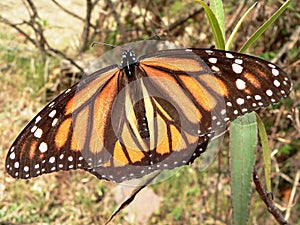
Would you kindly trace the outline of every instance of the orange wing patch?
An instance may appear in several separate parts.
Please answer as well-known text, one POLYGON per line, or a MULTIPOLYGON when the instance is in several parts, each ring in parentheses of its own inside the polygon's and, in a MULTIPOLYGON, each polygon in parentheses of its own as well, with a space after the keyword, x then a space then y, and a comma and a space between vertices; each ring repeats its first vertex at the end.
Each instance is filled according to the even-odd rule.
POLYGON ((55 143, 57 148, 59 149, 64 146, 68 139, 68 134, 69 134, 72 121, 71 118, 69 118, 67 119, 61 123, 56 133, 55 138, 55 143))
POLYGON ((126 148, 127 154, 128 154, 130 159, 132 163, 135 163, 141 161, 145 156, 143 152, 138 149, 136 149, 126 148))
POLYGON ((65 115, 68 115, 72 113, 73 111, 74 97, 70 99, 67 103, 65 107, 65 115))
POLYGON ((86 140, 90 138, 87 133, 89 128, 89 124, 88 126, 90 114, 90 108, 88 107, 86 107, 76 115, 76 119, 74 123, 73 124, 73 135, 71 141, 71 146, 72 150, 77 151, 83 150, 86 140))
MULTIPOLYGON (((119 141, 117 141, 114 150, 114 155, 113 157, 115 166, 123 166, 129 163, 129 162, 121 145, 119 141)), ((140 162, 144 157, 144 156, 143 152, 138 149, 133 149, 129 147, 126 146, 126 150, 125 150, 132 164, 133 163, 140 162)))
POLYGON ((151 149, 155 149, 153 148, 156 147, 156 152, 160 154, 165 154, 170 153, 170 144, 169 146, 170 138, 167 132, 167 125, 165 121, 159 115, 156 117, 157 127, 157 133, 156 131, 157 139, 157 143, 154 142, 154 138, 151 138, 151 149), (155 145, 157 146, 154 146, 155 145))
POLYGON ((206 111, 209 111, 215 107, 217 103, 215 98, 211 95, 205 87, 204 87, 192 77, 183 75, 184 76, 180 76, 181 81, 182 80, 184 84, 196 100, 206 111))
POLYGON ((229 92, 229 91, 226 85, 222 80, 218 78, 214 75, 208 74, 203 74, 197 77, 202 81, 215 92, 219 95, 222 96, 227 96, 228 98, 229 92))
POLYGON ((95 101, 93 115, 93 126, 91 142, 94 142, 90 144, 92 153, 93 152, 95 152, 99 151, 99 146, 103 146, 105 133, 104 134, 108 119, 111 116, 110 111, 112 107, 117 91, 118 83, 118 77, 116 74, 115 76, 111 78, 111 79, 102 90, 100 94, 97 97, 95 101))
MULTIPOLYGON (((247 80, 247 81, 253 85, 254 87, 255 85, 255 88, 259 89, 261 86, 261 82, 252 74, 248 72, 244 72, 244 76, 247 80)), ((263 76, 265 76, 264 74, 263 76)))
POLYGON ((32 159, 33 159, 33 158, 35 155, 36 150, 37 146, 37 141, 35 140, 31 142, 29 153, 29 158, 32 159))
POLYGON ((114 164, 116 166, 123 166, 129 163, 129 162, 122 148, 122 146, 121 146, 119 141, 117 141, 114 148, 114 156, 113 154, 114 164))
MULTIPOLYGON (((191 123, 195 124, 199 123, 199 122, 202 117, 202 113, 198 110, 193 102, 190 97, 190 94, 185 91, 175 79, 174 80, 173 74, 169 74, 157 69, 149 69, 152 71, 148 73, 147 74, 155 85, 160 88, 161 92, 170 98, 165 100, 169 101, 172 105, 176 106, 180 106, 180 107, 185 115, 189 120, 191 123)), ((150 68, 146 67, 145 69, 147 70, 150 68)))
POLYGON ((148 66, 162 67, 168 69, 168 70, 177 71, 192 72, 196 72, 203 71, 203 69, 200 65, 199 62, 193 59, 185 58, 176 58, 162 57, 164 58, 157 57, 154 57, 146 59, 142 61, 141 60, 141 64, 148 66))
POLYGON ((91 97, 108 79, 116 74, 119 70, 120 69, 116 68, 112 70, 102 74, 94 80, 89 83, 87 88, 85 85, 84 87, 80 89, 80 84, 79 82, 78 88, 79 88, 74 97, 70 100, 69 101, 66 106, 66 114, 72 113, 74 111, 80 107, 83 103, 88 101, 91 97))
POLYGON ((170 127, 171 133, 172 149, 174 151, 179 151, 186 148, 187 147, 186 143, 182 139, 181 133, 178 130, 174 125, 171 125, 170 127))

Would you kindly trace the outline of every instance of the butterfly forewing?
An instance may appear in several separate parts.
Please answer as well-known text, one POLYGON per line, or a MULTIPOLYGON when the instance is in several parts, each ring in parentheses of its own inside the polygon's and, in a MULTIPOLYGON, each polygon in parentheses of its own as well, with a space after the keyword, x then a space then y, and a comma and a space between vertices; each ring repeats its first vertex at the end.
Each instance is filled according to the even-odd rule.
MULTIPOLYGON (((80 138, 76 135, 78 123, 85 121, 82 128, 79 130, 83 131, 88 125, 86 118, 77 118, 83 115, 79 113, 90 107, 89 101, 92 99, 87 96, 101 90, 101 86, 117 71, 113 67, 98 71, 88 77, 82 82, 66 90, 46 106, 23 130, 13 144, 9 151, 6 161, 6 167, 9 174, 14 177, 19 178, 28 178, 59 170, 65 170, 88 167, 87 160, 84 159, 82 149, 78 149, 78 142, 83 138, 91 141, 90 137, 84 137, 82 132, 80 138), (78 98, 81 98, 80 105, 78 98), (83 93, 88 90, 88 94, 83 93), (99 78, 100 74, 104 77, 99 78)), ((84 117, 90 117, 89 113, 84 117)))
MULTIPOLYGON (((291 89, 291 81, 288 75, 282 69, 271 63, 258 58, 238 53, 218 50, 189 49, 187 50, 165 50, 147 57, 140 62, 145 66, 149 76, 169 76, 169 80, 173 79, 185 89, 185 94, 192 100, 199 111, 201 132, 207 133, 212 128, 216 129, 239 116, 277 102, 282 98, 287 96, 291 89), (183 64, 178 63, 178 58, 184 58, 183 64), (162 61, 166 63, 160 63, 162 61)), ((182 99, 184 95, 179 95, 178 98, 182 99)))
POLYGON ((20 134, 10 149, 6 161, 6 169, 11 176, 18 178, 31 178, 42 174, 61 170, 84 169, 102 179, 121 181, 141 177, 158 169, 170 169, 193 162, 204 151, 216 130, 225 129, 225 125, 239 116, 277 102, 282 98, 287 96, 291 89, 291 82, 289 76, 275 65, 261 59, 242 54, 217 50, 197 49, 176 49, 155 52, 136 59, 133 51, 125 51, 120 66, 114 65, 98 71, 86 77, 80 82, 64 92, 46 106, 26 127, 20 134))

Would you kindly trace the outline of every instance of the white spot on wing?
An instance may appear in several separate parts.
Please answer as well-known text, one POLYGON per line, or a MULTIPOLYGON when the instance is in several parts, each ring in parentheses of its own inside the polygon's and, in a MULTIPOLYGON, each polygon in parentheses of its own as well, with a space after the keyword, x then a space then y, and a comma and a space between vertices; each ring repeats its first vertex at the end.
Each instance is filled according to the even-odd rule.
POLYGON ((225 54, 227 58, 234 58, 234 56, 230 53, 228 52, 225 54))
POLYGON ((279 71, 277 69, 273 68, 272 70, 272 74, 275 76, 278 76, 279 75, 279 71))
POLYGON ((37 127, 35 124, 31 129, 31 133, 34 133, 36 131, 37 127))
POLYGON ((15 162, 14 165, 15 168, 19 168, 19 162, 15 162))
POLYGON ((56 117, 54 120, 53 118, 52 125, 53 127, 57 124, 58 120, 56 117))
POLYGON ((29 171, 29 167, 27 166, 24 167, 24 172, 28 172, 29 171))
POLYGON ((42 129, 38 128, 34 133, 34 136, 38 138, 42 138, 41 137, 43 133, 42 129))
POLYGON ((54 101, 50 103, 48 107, 52 107, 53 106, 55 102, 54 101))
POLYGON ((236 100, 237 104, 241 105, 244 104, 245 100, 242 98, 237 98, 236 100))
POLYGON ((214 64, 217 63, 217 58, 211 57, 213 58, 209 58, 208 60, 209 62, 214 64))
POLYGON ((45 153, 48 149, 48 147, 46 143, 45 142, 41 142, 39 146, 39 149, 41 153, 45 153))
POLYGON ((243 64, 243 60, 241 59, 235 59, 235 63, 239 64, 243 64))
POLYGON ((10 159, 13 160, 15 159, 15 153, 13 151, 10 155, 10 159))
POLYGON ((266 93, 268 96, 272 96, 273 94, 272 90, 268 89, 266 92, 266 93))
POLYGON ((257 100, 261 100, 261 96, 260 95, 256 95, 254 96, 255 100, 259 101, 257 100))
POLYGON ((55 157, 53 155, 51 158, 50 156, 49 163, 54 163, 55 161, 55 157))
POLYGON ((55 116, 56 112, 56 110, 52 110, 49 114, 49 117, 53 118, 55 116))
POLYGON ((272 68, 276 68, 275 65, 274 65, 270 63, 267 65, 272 68))
POLYGON ((246 82, 241 79, 237 79, 236 82, 236 87, 240 90, 242 90, 246 88, 246 82))
POLYGON ((279 87, 280 86, 280 82, 278 80, 274 80, 274 82, 273 82, 276 87, 279 87))
POLYGON ((41 119, 40 115, 39 117, 38 115, 35 120, 35 124, 39 122, 41 119))
POLYGON ((234 63, 233 62, 232 67, 233 71, 238 74, 242 73, 243 69, 243 67, 241 65, 234 63))
POLYGON ((221 71, 220 70, 219 68, 213 65, 211 68, 213 70, 217 72, 221 71))

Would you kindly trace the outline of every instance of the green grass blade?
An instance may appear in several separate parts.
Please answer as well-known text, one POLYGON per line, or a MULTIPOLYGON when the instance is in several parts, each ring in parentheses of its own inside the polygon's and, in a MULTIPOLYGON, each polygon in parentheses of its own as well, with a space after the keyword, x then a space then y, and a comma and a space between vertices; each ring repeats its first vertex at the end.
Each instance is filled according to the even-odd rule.
POLYGON ((229 50, 236 35, 242 23, 248 15, 257 4, 257 2, 253 4, 240 19, 235 27, 232 32, 225 46, 225 49, 228 50, 229 50))
POLYGON ((259 38, 272 23, 283 13, 292 1, 293 0, 288 0, 275 12, 273 16, 268 19, 255 33, 250 37, 248 41, 244 44, 240 50, 240 52, 244 53, 255 41, 259 38))
POLYGON ((264 170, 265 177, 267 189, 268 192, 271 192, 271 180, 270 176, 271 172, 271 152, 269 148, 268 139, 264 124, 262 122, 259 116, 256 113, 256 117, 259 131, 260 140, 262 145, 263 152, 264 170))
POLYGON ((257 124, 255 118, 255 113, 251 113, 243 116, 234 121, 230 125, 230 152, 231 156, 230 160, 231 178, 232 201, 233 213, 233 224, 246 225, 249 217, 251 194, 252 173, 255 162, 255 152, 257 144, 257 124))
POLYGON ((224 10, 222 0, 211 0, 210 3, 210 7, 216 18, 219 24, 221 32, 222 32, 223 39, 225 40, 225 29, 224 14, 224 10))
POLYGON ((246 225, 248 220, 249 213, 250 197, 251 190, 252 174, 255 160, 255 150, 257 143, 257 131, 256 118, 254 113, 249 113, 242 117, 244 118, 239 118, 232 122, 230 128, 230 156, 232 187, 232 194, 233 216, 233 223, 240 225, 246 225))
POLYGON ((207 17, 209 21, 210 25, 212 29, 213 35, 215 40, 216 46, 219 49, 225 49, 225 45, 224 40, 219 23, 218 22, 216 17, 212 11, 208 6, 208 5, 203 2, 204 1, 199 0, 197 1, 201 4, 205 11, 207 17))

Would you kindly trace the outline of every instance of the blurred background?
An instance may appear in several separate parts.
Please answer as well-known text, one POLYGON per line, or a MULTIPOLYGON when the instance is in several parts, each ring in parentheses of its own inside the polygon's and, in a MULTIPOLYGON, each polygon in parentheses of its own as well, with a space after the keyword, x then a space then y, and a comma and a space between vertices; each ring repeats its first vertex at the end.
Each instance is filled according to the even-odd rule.
MULTIPOLYGON (((96 41, 119 46, 130 42, 150 39, 153 35, 159 35, 162 39, 184 47, 210 48, 214 46, 211 30, 202 8, 195 1, 163 0, 146 1, 124 0, 120 1, 104 0, 25 0, 19 1, 7 0, 0 3, 0 135, 0 224, 103 224, 121 201, 128 194, 128 190, 114 183, 100 180, 83 171, 62 172, 45 175, 29 180, 14 180, 5 171, 5 158, 10 146, 21 130, 42 108, 46 103, 66 88, 77 82, 85 72, 90 71, 98 57, 112 48, 104 45, 91 48, 91 42, 96 41)), ((299 184, 300 166, 300 124, 299 120, 300 98, 300 1, 294 1, 286 11, 249 50, 247 54, 252 54, 273 62, 291 74, 294 86, 289 98, 283 100, 277 105, 259 111, 267 130, 272 154, 272 184, 275 204, 291 224, 300 224, 299 184)), ((231 204, 230 173, 228 163, 228 142, 226 137, 221 149, 212 165, 204 171, 199 171, 200 160, 189 166, 184 167, 166 181, 150 186, 138 195, 132 205, 115 218, 112 224, 231 224, 231 204)), ((242 25, 231 49, 237 51, 244 43, 281 5, 283 1, 261 1, 242 25)), ((254 1, 231 1, 224 2, 226 27, 227 38, 237 22, 254 1)), ((275 224, 274 220, 253 187, 249 224, 275 224)), ((259 174, 263 177, 263 164, 259 145, 256 157, 256 164, 259 174)))

